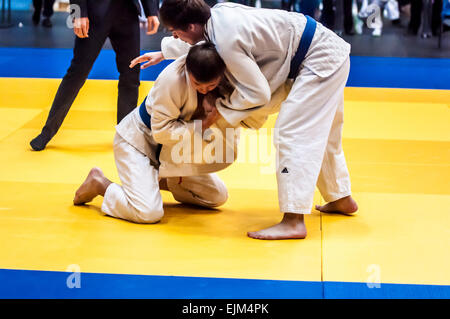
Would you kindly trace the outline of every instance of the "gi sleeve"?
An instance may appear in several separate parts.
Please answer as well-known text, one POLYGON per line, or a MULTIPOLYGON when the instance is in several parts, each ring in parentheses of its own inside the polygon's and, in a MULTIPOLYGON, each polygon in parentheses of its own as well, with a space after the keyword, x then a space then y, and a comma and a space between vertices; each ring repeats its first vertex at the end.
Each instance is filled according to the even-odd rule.
POLYGON ((151 118, 151 127, 153 138, 157 143, 165 145, 172 145, 178 143, 180 138, 186 134, 191 134, 188 136, 193 136, 195 132, 195 128, 193 120, 189 122, 184 120, 180 116, 182 107, 185 105, 187 98, 187 89, 185 80, 177 74, 165 74, 165 76, 158 78, 147 99, 146 106, 151 118), (179 79, 175 81, 171 80, 177 77, 179 79), (167 81, 168 79, 173 81, 167 81))
POLYGON ((216 100, 216 106, 224 106, 222 107, 238 110, 247 110, 262 107, 270 101, 271 97, 271 90, 268 82, 253 57, 250 53, 250 49, 245 47, 245 44, 240 41, 234 41, 221 47, 217 47, 219 53, 226 65, 228 70, 227 75, 228 79, 235 89, 229 97, 216 100))
POLYGON ((175 38, 171 36, 172 37, 165 37, 162 39, 161 46, 161 51, 165 59, 175 59, 179 57, 188 53, 191 46, 187 43, 179 39, 175 39, 175 38))

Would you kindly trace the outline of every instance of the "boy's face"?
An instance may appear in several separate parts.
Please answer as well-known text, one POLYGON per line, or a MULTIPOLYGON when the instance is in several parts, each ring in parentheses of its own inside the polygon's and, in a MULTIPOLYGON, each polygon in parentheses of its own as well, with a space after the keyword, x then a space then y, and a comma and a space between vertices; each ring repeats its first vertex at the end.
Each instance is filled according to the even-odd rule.
POLYGON ((220 76, 213 80, 208 82, 204 83, 197 81, 191 73, 187 73, 189 74, 189 78, 193 86, 198 92, 202 94, 206 94, 211 91, 215 89, 219 84, 221 81, 222 77, 220 76))
POLYGON ((168 28, 168 31, 172 33, 173 38, 178 38, 183 41, 189 43, 187 44, 193 45, 203 40, 204 38, 204 32, 203 28, 204 27, 199 24, 189 24, 187 29, 186 30, 178 29, 171 27, 168 28))

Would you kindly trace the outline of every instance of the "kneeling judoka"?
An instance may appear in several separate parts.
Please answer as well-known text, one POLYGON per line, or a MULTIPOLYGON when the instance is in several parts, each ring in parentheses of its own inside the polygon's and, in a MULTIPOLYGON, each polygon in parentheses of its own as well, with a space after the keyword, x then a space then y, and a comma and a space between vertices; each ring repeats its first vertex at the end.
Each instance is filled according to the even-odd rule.
POLYGON ((211 43, 202 43, 191 48, 188 54, 179 58, 167 67, 158 77, 144 103, 124 118, 116 127, 114 142, 114 153, 117 170, 122 184, 116 184, 107 179, 99 168, 93 168, 84 182, 75 193, 74 205, 80 205, 91 201, 98 195, 104 196, 101 210, 108 215, 138 223, 157 223, 164 214, 160 190, 170 190, 177 201, 208 207, 220 206, 226 202, 228 195, 226 186, 213 172, 223 169, 231 164, 237 158, 237 144, 240 131, 231 127, 219 114, 215 108, 203 109, 202 98, 209 98, 207 94, 224 94, 226 86, 222 85, 225 64, 211 43), (213 143, 213 151, 209 157, 205 155, 213 143), (195 139, 200 140, 200 147, 195 144, 195 139))

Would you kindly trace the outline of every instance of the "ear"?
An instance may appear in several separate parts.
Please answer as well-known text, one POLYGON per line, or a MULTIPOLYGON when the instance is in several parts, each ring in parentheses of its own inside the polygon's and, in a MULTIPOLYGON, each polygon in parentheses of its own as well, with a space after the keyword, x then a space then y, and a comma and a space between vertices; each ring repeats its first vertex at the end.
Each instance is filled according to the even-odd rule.
POLYGON ((188 29, 191 31, 195 33, 199 33, 203 34, 203 26, 200 24, 196 23, 194 24, 190 24, 189 27, 193 26, 192 27, 192 29, 188 29))
POLYGON ((192 32, 196 30, 196 24, 191 24, 193 23, 189 24, 188 23, 188 27, 187 31, 189 32, 192 32))

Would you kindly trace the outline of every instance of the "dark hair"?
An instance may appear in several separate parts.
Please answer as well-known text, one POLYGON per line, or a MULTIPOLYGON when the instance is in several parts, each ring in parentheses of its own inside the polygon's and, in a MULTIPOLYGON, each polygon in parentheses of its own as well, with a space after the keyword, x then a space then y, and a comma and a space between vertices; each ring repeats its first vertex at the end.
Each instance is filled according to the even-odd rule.
POLYGON ((186 30, 189 24, 195 24, 197 23, 202 25, 206 24, 211 15, 210 8, 203 0, 164 0, 159 11, 161 22, 166 28, 171 27, 177 29, 186 30))
POLYGON ((225 72, 226 66, 224 62, 216 50, 214 44, 210 42, 203 42, 203 43, 195 45, 191 47, 188 54, 186 58, 186 66, 187 70, 198 82, 202 83, 206 83, 211 81, 222 75, 225 72))

